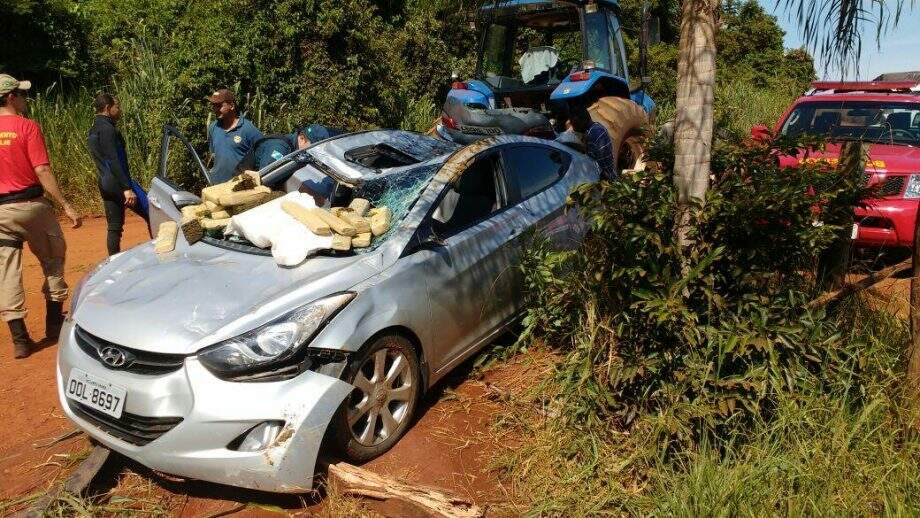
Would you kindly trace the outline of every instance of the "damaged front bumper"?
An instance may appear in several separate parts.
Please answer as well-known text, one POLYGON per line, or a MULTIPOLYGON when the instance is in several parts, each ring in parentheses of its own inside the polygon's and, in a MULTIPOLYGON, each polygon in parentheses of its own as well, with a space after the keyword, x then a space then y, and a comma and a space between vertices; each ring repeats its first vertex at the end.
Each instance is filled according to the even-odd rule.
POLYGON ((68 417, 100 443, 154 470, 188 478, 271 492, 303 492, 311 489, 316 461, 327 426, 341 403, 354 387, 338 379, 310 371, 287 381, 253 383, 226 382, 215 377, 193 357, 186 358, 182 367, 170 373, 152 376, 110 369, 76 346, 72 322, 68 322, 62 332, 58 356, 57 377, 60 402, 68 417), (65 397, 64 386, 74 367, 127 390, 122 417, 118 419, 93 411, 65 397), (240 451, 241 440, 251 430, 266 422, 279 424, 267 447, 255 451, 240 451))

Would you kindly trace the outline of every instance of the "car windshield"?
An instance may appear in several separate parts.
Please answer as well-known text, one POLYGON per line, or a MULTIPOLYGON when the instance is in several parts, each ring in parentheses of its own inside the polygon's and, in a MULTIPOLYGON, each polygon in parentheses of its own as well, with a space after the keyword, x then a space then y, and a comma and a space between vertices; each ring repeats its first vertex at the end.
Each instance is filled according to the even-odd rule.
POLYGON ((781 134, 794 137, 805 134, 840 139, 863 140, 873 142, 916 146, 920 145, 920 103, 911 103, 884 101, 816 101, 799 104, 790 114, 783 124, 781 134))
POLYGON ((409 212, 442 165, 438 164, 429 164, 367 181, 353 193, 355 197, 368 199, 373 207, 388 207, 392 213, 392 223, 389 230, 381 236, 374 239, 371 246, 367 248, 354 249, 356 253, 365 253, 373 250, 387 239, 409 212))

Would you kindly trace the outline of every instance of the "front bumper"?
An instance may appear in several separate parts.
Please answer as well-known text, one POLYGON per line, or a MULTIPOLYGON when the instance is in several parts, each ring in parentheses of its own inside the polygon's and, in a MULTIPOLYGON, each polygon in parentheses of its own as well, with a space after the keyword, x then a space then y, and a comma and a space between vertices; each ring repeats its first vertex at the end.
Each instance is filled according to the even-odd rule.
POLYGON ((313 372, 307 372, 291 380, 260 383, 237 383, 223 381, 215 377, 193 357, 189 357, 179 370, 163 375, 151 376, 109 369, 75 345, 72 322, 67 322, 62 332, 58 355, 57 374, 59 398, 66 415, 79 427, 104 445, 154 470, 188 478, 271 492, 302 492, 310 490, 321 441, 331 417, 353 388, 341 380, 313 372), (181 422, 145 445, 133 444, 117 437, 81 412, 71 407, 71 401, 65 397, 63 388, 72 368, 78 368, 128 389, 124 409, 125 414, 150 418, 181 418, 181 422), (272 444, 260 451, 245 452, 228 449, 228 445, 253 427, 265 421, 283 421, 285 425, 272 444))
POLYGON ((857 226, 857 233, 855 237, 856 246, 879 247, 912 247, 918 206, 918 200, 899 199, 882 199, 880 200, 870 200, 867 207, 860 207, 855 210, 855 222, 857 226))

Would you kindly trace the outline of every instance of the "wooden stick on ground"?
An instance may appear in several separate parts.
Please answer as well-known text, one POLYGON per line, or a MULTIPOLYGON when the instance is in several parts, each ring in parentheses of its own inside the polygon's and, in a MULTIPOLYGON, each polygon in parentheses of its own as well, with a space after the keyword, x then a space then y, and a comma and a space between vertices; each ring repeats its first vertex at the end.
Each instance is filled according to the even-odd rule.
POLYGON ((423 516, 453 518, 463 518, 484 517, 483 510, 469 501, 450 496, 438 490, 421 486, 411 486, 398 481, 349 464, 340 462, 329 466, 329 482, 342 494, 370 498, 376 500, 395 500, 409 506, 423 516))
POLYGON ((830 303, 841 299, 849 295, 866 289, 892 276, 912 268, 912 260, 908 259, 895 265, 890 266, 870 274, 863 278, 855 282, 846 284, 838 290, 830 291, 825 293, 806 304, 806 308, 813 309, 824 306, 830 303))
POLYGON ((47 509, 65 493, 80 495, 89 485, 92 480, 101 469, 109 457, 111 452, 107 447, 96 446, 89 455, 66 480, 62 485, 58 485, 37 501, 28 509, 13 515, 17 518, 38 518, 46 515, 47 509))

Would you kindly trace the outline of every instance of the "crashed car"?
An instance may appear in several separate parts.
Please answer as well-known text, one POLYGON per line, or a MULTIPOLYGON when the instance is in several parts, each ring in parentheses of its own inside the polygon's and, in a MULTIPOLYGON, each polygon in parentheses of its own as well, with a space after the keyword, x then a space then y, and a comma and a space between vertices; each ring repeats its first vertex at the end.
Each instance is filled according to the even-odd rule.
MULTIPOLYGON (((520 273, 514 266, 529 230, 538 229, 560 248, 577 244, 585 226, 575 211, 565 210, 566 197, 573 187, 599 179, 596 162, 559 144, 524 136, 504 136, 483 140, 465 147, 413 133, 386 130, 340 136, 296 152, 258 172, 264 185, 311 194, 320 206, 338 206, 358 196, 393 209, 391 230, 368 248, 318 253, 295 267, 279 267, 265 251, 237 238, 206 238, 190 246, 180 233, 174 251, 157 255, 149 242, 110 258, 87 275, 74 291, 71 315, 61 336, 57 373, 60 401, 68 417, 97 441, 154 470, 188 478, 275 492, 309 491, 323 438, 337 454, 353 462, 367 461, 389 449, 410 427, 422 394, 464 360, 483 348, 515 319, 521 310, 520 273)), ((180 217, 182 205, 201 202, 170 179, 170 164, 202 165, 185 141, 172 129, 163 140, 173 142, 172 152, 188 153, 188 159, 164 158, 151 190, 153 224, 180 217)))

